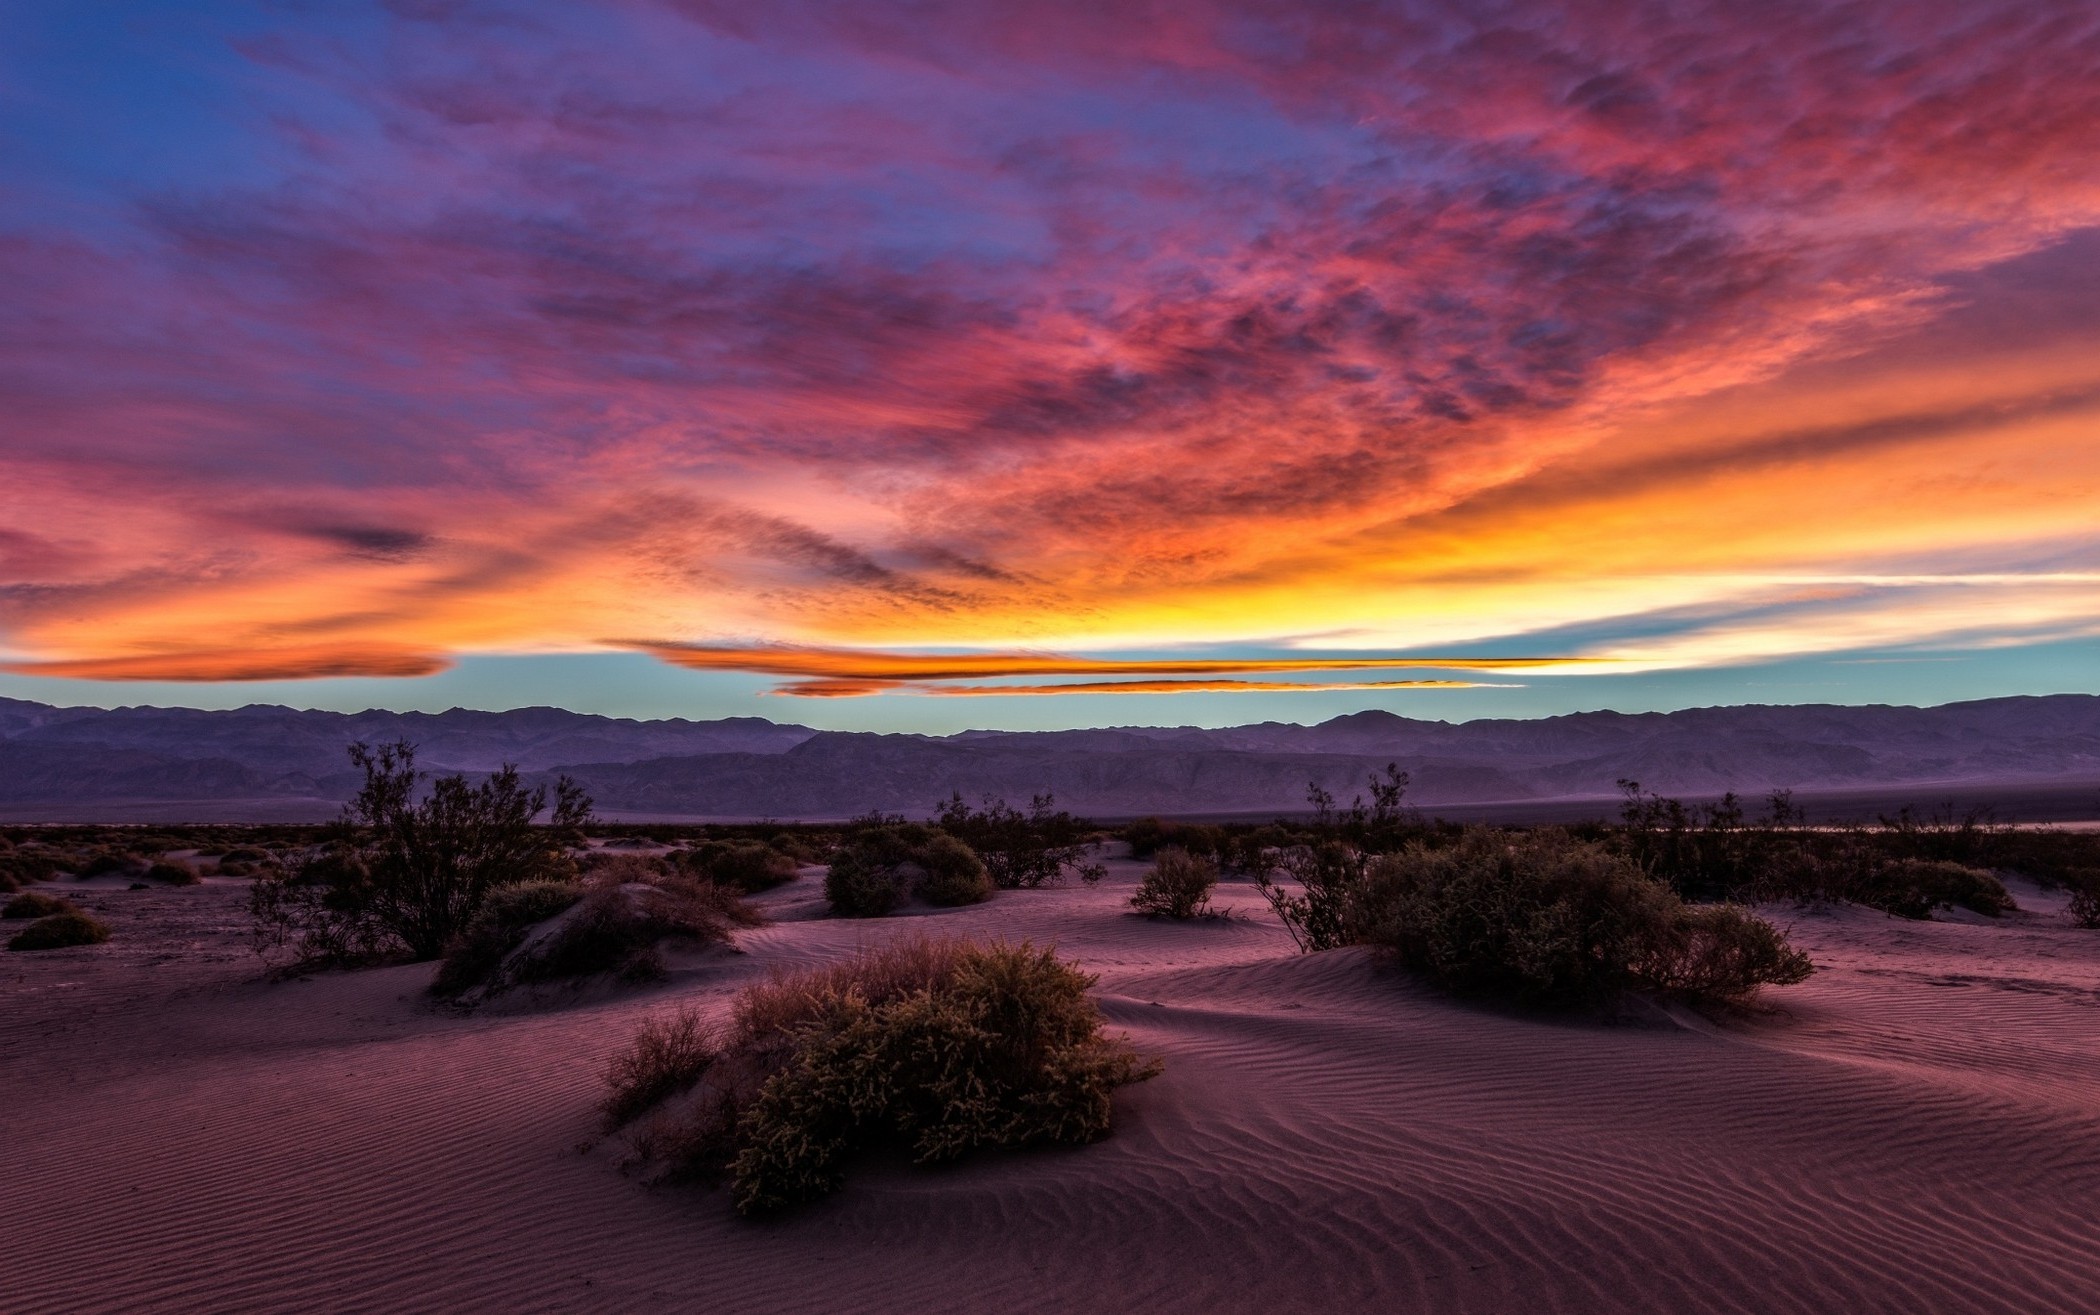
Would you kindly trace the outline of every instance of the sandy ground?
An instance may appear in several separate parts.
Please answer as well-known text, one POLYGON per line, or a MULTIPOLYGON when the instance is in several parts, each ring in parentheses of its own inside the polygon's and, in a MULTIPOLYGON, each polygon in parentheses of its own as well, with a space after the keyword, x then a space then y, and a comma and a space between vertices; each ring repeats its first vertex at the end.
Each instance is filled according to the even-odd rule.
POLYGON ((1720 1026, 1661 1014, 1617 1025, 1515 1016, 1443 1000, 1352 950, 1301 958, 1248 887, 1224 887, 1233 920, 1173 926, 1123 912, 1137 866, 1118 862, 1102 887, 1005 894, 978 908, 859 923, 824 919, 807 879, 763 898, 779 921, 742 937, 742 950, 685 956, 668 985, 529 1011, 457 1013, 427 1003, 428 965, 265 983, 246 949, 241 882, 141 891, 66 882, 117 934, 105 947, 0 956, 0 1309, 12 1311, 758 1311, 2093 1312, 2100 1303, 2100 935, 2069 928, 2057 899, 2023 886, 2021 916, 1914 924, 1859 910, 1775 911, 1823 969, 1807 984, 1771 994, 1772 1014, 1720 1026), (944 1171, 863 1162, 837 1198, 782 1221, 739 1221, 721 1193, 642 1186, 618 1169, 619 1143, 592 1137, 599 1073, 640 1017, 684 999, 716 1003, 769 968, 810 965, 898 934, 927 931, 1052 941, 1100 975, 1105 1012, 1167 1071, 1120 1096, 1115 1135, 1091 1148, 979 1157, 944 1171))

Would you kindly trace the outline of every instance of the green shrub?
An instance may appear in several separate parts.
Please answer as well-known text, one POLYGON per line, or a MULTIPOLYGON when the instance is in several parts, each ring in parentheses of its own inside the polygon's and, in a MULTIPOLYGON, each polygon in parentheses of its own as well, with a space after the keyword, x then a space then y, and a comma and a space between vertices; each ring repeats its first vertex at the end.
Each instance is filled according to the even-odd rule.
POLYGON ((75 908, 36 920, 9 941, 7 948, 11 951, 35 951, 105 943, 110 937, 109 929, 98 920, 75 908))
POLYGON ((985 864, 970 847, 952 836, 941 834, 933 837, 915 854, 915 861, 925 872, 917 883, 916 894, 928 904, 947 907, 960 906, 982 902, 992 896, 993 886, 985 864))
POLYGON ((711 881, 735 887, 747 893, 754 893, 773 888, 795 878, 798 864, 794 857, 767 844, 753 841, 709 841, 702 842, 681 854, 679 859, 688 870, 711 881))
POLYGON ((75 872, 77 876, 87 878, 108 875, 135 877, 145 874, 151 865, 146 860, 130 853, 104 850, 85 856, 75 872))
POLYGON ((1329 840, 1277 850, 1274 868, 1266 866, 1254 870, 1257 887, 1302 952, 1318 952, 1350 943, 1355 934, 1352 924, 1354 904, 1364 878, 1366 857, 1352 846, 1339 841, 1329 840), (1298 885, 1295 893, 1273 878, 1277 867, 1298 885))
POLYGON ((1706 1001, 1739 1000, 1764 983, 1787 984, 1805 979, 1812 967, 1776 930, 1743 910, 1727 906, 1692 908, 1617 852, 1555 832, 1509 833, 1470 829, 1453 847, 1435 850, 1416 845, 1372 862, 1348 912, 1354 939, 1384 947, 1404 966, 1457 993, 1500 997, 1535 1004, 1605 1003, 1630 990, 1658 990, 1706 1001))
POLYGON ((74 905, 62 898, 42 892, 30 891, 15 896, 0 911, 0 917, 11 920, 40 918, 62 913, 75 911, 74 905))
MULTIPOLYGON (((751 987, 739 997, 729 1033, 700 1078, 701 1093, 678 1130, 661 1141, 680 1172, 730 1180, 739 1210, 753 1215, 799 1204, 836 1190, 852 1153, 876 1143, 902 1143, 923 1163, 949 1160, 983 1147, 1094 1141, 1108 1130, 1113 1089, 1156 1073, 1119 1039, 1106 1037, 1088 990, 1095 979, 1032 947, 911 940, 836 966, 751 987)), ((666 1075, 662 1087, 687 1080, 681 1064, 644 1061, 639 1038, 633 1068, 666 1075)), ((630 1119, 648 1108, 617 1082, 608 1100, 630 1119)), ((713 1043, 697 1039, 683 1055, 696 1056, 713 1043)), ((648 1045, 671 1050, 657 1036, 648 1045)))
POLYGON ((1208 912, 1209 900, 1218 877, 1216 864, 1209 858, 1198 856, 1177 848, 1164 848, 1157 851, 1154 867, 1145 877, 1130 904, 1146 915, 1162 915, 1177 919, 1189 919, 1208 912))

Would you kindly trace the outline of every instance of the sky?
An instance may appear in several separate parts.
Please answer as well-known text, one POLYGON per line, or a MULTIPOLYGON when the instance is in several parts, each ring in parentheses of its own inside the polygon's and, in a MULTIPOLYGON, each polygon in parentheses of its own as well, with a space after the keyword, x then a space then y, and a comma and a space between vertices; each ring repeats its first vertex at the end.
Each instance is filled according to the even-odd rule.
POLYGON ((550 704, 630 716, 747 716, 865 730, 1311 720, 1372 706, 1443 719, 1750 702, 1927 702, 2100 687, 2100 6, 2035 0, 1754 4, 1597 0, 1420 3, 572 0, 566 3, 12 0, 0 28, 0 695, 62 703, 434 708, 550 704))

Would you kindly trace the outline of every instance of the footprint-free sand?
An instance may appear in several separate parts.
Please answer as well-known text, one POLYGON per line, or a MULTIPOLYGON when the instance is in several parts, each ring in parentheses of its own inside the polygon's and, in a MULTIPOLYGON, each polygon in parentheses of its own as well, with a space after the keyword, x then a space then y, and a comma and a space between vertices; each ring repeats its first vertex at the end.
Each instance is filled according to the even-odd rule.
POLYGON ((1724 1022, 1649 1008, 1616 1023, 1526 1016, 1448 1001, 1356 950, 1300 957, 1248 886, 1220 888, 1232 919, 1171 925, 1124 912, 1139 866, 1118 861, 1101 887, 1003 893, 984 906, 862 922, 825 919, 812 878, 761 897, 777 922, 740 936, 740 951, 679 955, 669 984, 461 1014, 428 1001, 428 964, 269 983, 246 948, 242 882, 143 892, 63 882, 117 933, 105 947, 0 956, 0 1311, 981 1311, 1863 1312, 2100 1311, 2100 934, 2070 927, 2059 897, 2022 885, 2017 916, 1910 924, 1870 911, 1772 909, 1821 969, 1806 985, 1768 992, 1768 1013, 1724 1022), (935 1171, 881 1158, 858 1163, 838 1197, 781 1220, 742 1221, 718 1191, 644 1186, 619 1168, 621 1144, 593 1127, 601 1070, 643 1017, 687 1000, 722 1009, 739 985, 914 932, 1049 941, 1094 972, 1109 1022, 1166 1063, 1164 1076, 1119 1094, 1114 1135, 1089 1148, 981 1156, 935 1171))

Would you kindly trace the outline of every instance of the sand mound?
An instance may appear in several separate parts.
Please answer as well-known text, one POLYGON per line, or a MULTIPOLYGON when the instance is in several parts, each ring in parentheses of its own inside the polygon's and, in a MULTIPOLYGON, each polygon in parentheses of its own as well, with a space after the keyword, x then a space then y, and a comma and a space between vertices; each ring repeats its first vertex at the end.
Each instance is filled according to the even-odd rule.
POLYGON ((237 883, 184 891, 96 892, 91 910, 118 930, 111 944, 0 961, 0 1114, 8 1130, 0 1165, 13 1233, 4 1310, 1206 1310, 2085 1312, 2100 1306, 2100 1053, 2100 936, 2072 930, 2044 905, 1996 924, 1904 923, 1861 911, 1779 914, 1825 971, 1771 997, 1783 1012, 1720 1026, 1540 1020, 1452 1003, 1352 951, 1301 958, 1244 886, 1219 887, 1236 919, 1176 925, 1127 913, 1138 865, 1119 863, 1102 887, 1003 893, 985 905, 864 921, 807 918, 805 882, 758 898, 779 921, 738 936, 745 955, 674 959, 668 984, 545 1013, 457 1015, 424 1002, 427 965, 264 985, 240 950, 237 883), (804 967, 897 935, 924 932, 1034 938, 1095 970, 1110 1023, 1168 1063, 1165 1076, 1118 1095, 1116 1133, 1086 1149, 980 1156, 945 1171, 863 1164, 841 1195, 776 1224, 739 1221, 721 1194, 641 1187, 616 1171, 617 1144, 590 1141, 601 1068, 642 1016, 683 1000, 714 1008, 771 967, 804 967))

